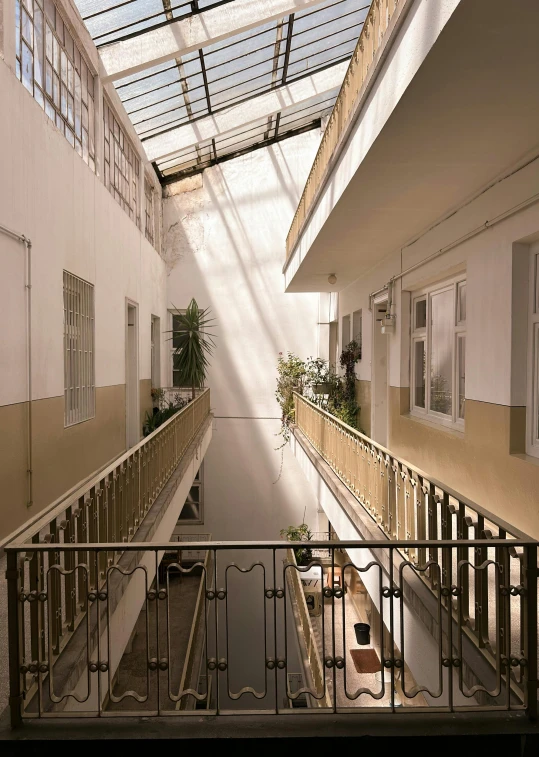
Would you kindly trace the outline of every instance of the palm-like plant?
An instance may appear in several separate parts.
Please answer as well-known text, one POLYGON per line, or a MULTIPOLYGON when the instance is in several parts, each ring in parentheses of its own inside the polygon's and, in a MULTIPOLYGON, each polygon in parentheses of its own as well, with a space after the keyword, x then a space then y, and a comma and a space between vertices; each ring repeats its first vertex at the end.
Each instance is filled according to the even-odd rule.
POLYGON ((179 381, 181 386, 190 386, 192 390, 192 399, 195 399, 195 388, 201 388, 204 384, 209 363, 208 356, 212 356, 215 345, 214 335, 207 330, 216 319, 209 317, 210 312, 209 308, 200 309, 194 297, 185 312, 174 309, 174 325, 171 338, 174 346, 173 360, 174 370, 178 372, 179 381))

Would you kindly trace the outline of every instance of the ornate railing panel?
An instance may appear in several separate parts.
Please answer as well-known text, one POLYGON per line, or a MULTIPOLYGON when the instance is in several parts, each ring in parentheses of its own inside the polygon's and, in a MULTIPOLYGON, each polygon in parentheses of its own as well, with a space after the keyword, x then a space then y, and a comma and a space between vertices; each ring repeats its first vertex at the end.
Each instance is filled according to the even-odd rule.
MULTIPOLYGON (((537 715, 537 543, 531 540, 469 539, 460 541, 315 542, 313 547, 330 551, 330 565, 315 558, 309 566, 298 567, 290 557, 291 542, 220 542, 193 543, 190 548, 206 552, 207 560, 196 569, 203 571, 196 631, 204 640, 202 668, 211 679, 211 706, 198 714, 252 713, 255 708, 271 714, 285 712, 304 692, 322 705, 302 712, 418 712, 421 693, 429 711, 469 712, 526 710, 531 718, 537 715), (296 629, 288 592, 299 592, 302 571, 325 570, 321 602, 324 621, 317 681, 292 693, 288 674, 301 672, 294 654, 296 629), (497 608, 492 644, 493 665, 490 673, 482 658, 482 638, 469 633, 466 598, 467 575, 470 570, 480 575, 484 602, 497 608), (379 616, 378 637, 374 625, 369 643, 360 647, 353 628, 358 616, 346 594, 359 575, 379 616), (411 609, 410 592, 422 601, 432 625, 432 634, 418 645, 418 618, 411 609), (355 667, 352 651, 369 651, 369 669, 355 667), (493 549, 493 557, 479 563, 468 555, 493 549), (338 586, 327 580, 338 565, 344 581, 338 586), (443 561, 429 559, 428 550, 437 550, 443 561), (427 588, 420 577, 429 574, 433 587, 427 588), (422 558, 406 558, 404 549, 422 558)), ((122 716, 183 715, 182 699, 193 699, 193 689, 181 672, 186 662, 176 659, 181 645, 170 624, 171 613, 181 612, 179 563, 168 563, 157 571, 161 554, 177 548, 177 543, 118 543, 87 546, 82 554, 77 544, 23 544, 7 546, 9 610, 10 699, 13 725, 33 718, 117 716, 108 703, 123 703, 122 716), (144 629, 133 647, 129 669, 139 671, 133 680, 123 675, 114 681, 114 663, 125 651, 114 629, 114 583, 122 564, 108 564, 108 555, 149 554, 146 565, 138 564, 128 588, 133 602, 142 608, 144 629), (59 632, 54 594, 67 595, 74 581, 78 587, 77 601, 88 605, 76 651, 68 645, 65 655, 54 655, 59 632), (104 581, 97 579, 104 564, 104 581), (77 676, 69 675, 76 663, 77 676)), ((196 691, 201 707, 207 694, 196 691)))

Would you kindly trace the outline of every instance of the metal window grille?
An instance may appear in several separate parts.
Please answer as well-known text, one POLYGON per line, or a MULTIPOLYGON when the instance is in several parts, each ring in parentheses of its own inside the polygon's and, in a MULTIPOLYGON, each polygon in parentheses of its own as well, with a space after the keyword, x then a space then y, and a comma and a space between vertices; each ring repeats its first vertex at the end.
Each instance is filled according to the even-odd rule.
POLYGON ((139 184, 140 162, 136 152, 117 119, 110 105, 104 99, 103 106, 104 132, 104 182, 111 193, 122 207, 138 225, 140 224, 139 197, 139 184))
POLYGON ((94 341, 94 286, 66 271, 63 272, 64 322, 64 426, 69 426, 95 417, 95 364, 94 341))
POLYGON ((154 204, 153 200, 154 190, 152 184, 145 178, 144 184, 145 194, 145 236, 152 245, 154 244, 154 204))
POLYGON ((94 77, 57 8, 51 0, 15 0, 16 36, 16 72, 19 79, 91 169, 95 171, 94 105, 94 77))

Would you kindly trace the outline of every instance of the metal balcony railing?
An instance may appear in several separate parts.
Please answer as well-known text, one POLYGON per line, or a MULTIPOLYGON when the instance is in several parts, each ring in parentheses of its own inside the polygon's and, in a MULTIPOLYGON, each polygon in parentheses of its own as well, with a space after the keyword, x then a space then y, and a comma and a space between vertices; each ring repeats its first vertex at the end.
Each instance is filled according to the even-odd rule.
MULTIPOLYGON (((386 538, 402 542, 402 555, 420 570, 424 580, 434 592, 441 584, 447 591, 454 592, 458 581, 460 620, 479 648, 492 655, 495 649, 500 649, 500 629, 499 618, 501 597, 505 591, 517 595, 522 586, 523 552, 516 547, 519 540, 530 541, 530 537, 411 464, 400 459, 393 453, 296 393, 295 398, 295 422, 298 428, 378 525, 386 538), (434 545, 439 540, 455 545, 458 564, 449 563, 449 552, 434 545), (501 551, 493 545, 495 540, 507 546, 501 551), (415 545, 420 540, 428 540, 421 548, 415 545), (492 591, 497 596, 497 603, 492 602, 492 591)), ((535 603, 528 611, 536 617, 535 603)))
MULTIPOLYGON (((52 666, 86 616, 88 609, 88 585, 96 592, 105 580, 108 567, 117 564, 125 546, 136 536, 148 513, 210 412, 209 388, 139 443, 47 512, 17 538, 23 563, 18 563, 17 572, 23 564, 27 571, 25 587, 32 610, 29 614, 25 654, 37 660, 38 648, 43 650, 45 634, 48 642, 47 664, 52 666), (100 551, 98 562, 88 562, 87 544, 97 545, 114 541, 119 545, 116 552, 100 551), (44 577, 43 555, 47 555, 48 565, 57 567, 44 577), (33 551, 39 545, 46 545, 45 552, 33 551), (45 615, 48 623, 46 634, 44 629, 45 615), (67 552, 62 551, 65 545, 71 546, 67 552)), ((14 608, 9 606, 9 619, 11 624, 14 608)))
POLYGON ((356 105, 358 96, 372 67, 374 59, 395 16, 398 16, 408 0, 373 0, 364 22, 359 38, 342 85, 323 135, 316 157, 308 177, 286 240, 286 261, 290 257, 300 236, 305 222, 318 197, 319 192, 330 168, 335 151, 345 134, 356 105))
POLYGON ((533 719, 537 708, 537 543, 531 540, 469 539, 461 541, 317 542, 313 545, 332 554, 327 574, 320 559, 298 568, 291 551, 305 542, 194 542, 189 547, 206 553, 206 560, 190 567, 167 563, 165 574, 157 569, 161 554, 177 547, 177 543, 116 543, 80 546, 73 543, 8 545, 10 700, 13 725, 35 718, 118 716, 109 703, 121 706, 123 716, 183 715, 202 705, 204 714, 217 715, 249 713, 285 714, 299 697, 307 695, 310 705, 303 712, 315 713, 399 712, 527 712, 533 719), (142 608, 143 628, 137 652, 131 650, 128 670, 140 670, 134 681, 125 673, 115 676, 115 665, 125 652, 112 606, 118 564, 109 564, 109 556, 139 552, 149 558, 132 570, 128 598, 142 608), (493 570, 497 580, 485 580, 483 602, 497 607, 492 670, 477 674, 474 664, 481 652, 479 636, 471 634, 467 614, 466 594, 469 571, 486 576, 493 570), (359 575, 378 611, 382 633, 367 646, 370 668, 357 670, 351 652, 359 650, 353 626, 357 619, 348 601, 353 571, 359 575), (88 606, 76 651, 67 646, 65 654, 55 655, 56 625, 69 619, 57 615, 54 592, 68 595, 70 580, 76 604, 88 606), (181 576, 195 569, 203 573, 187 653, 179 656, 181 641, 174 630, 174 618, 182 611, 181 576), (322 602, 320 652, 314 647, 300 579, 303 572, 320 570, 322 602), (433 619, 431 637, 419 634, 409 606, 410 591, 420 592, 425 574, 433 587, 430 613, 433 619), (309 648, 304 661, 312 672, 301 689, 290 690, 290 675, 302 672, 296 653, 296 622, 309 648), (494 549, 495 557, 478 564, 463 558, 462 551, 494 549), (419 555, 435 549, 443 560, 413 561, 402 556, 405 549, 419 555), (334 575, 338 560, 342 584, 332 586, 327 575, 334 575), (191 683, 204 678, 212 683, 199 692, 191 683), (190 649, 199 649, 199 668, 189 659, 190 649), (299 607, 300 621, 294 616, 294 602, 299 607), (69 672, 77 665, 76 677, 69 672))

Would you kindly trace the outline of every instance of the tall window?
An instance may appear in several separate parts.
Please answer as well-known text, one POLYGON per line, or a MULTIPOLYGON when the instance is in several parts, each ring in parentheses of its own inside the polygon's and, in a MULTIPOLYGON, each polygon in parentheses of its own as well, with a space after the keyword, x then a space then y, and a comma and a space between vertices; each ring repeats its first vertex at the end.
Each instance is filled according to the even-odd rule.
POLYGON ((139 193, 139 184, 140 164, 138 156, 115 116, 114 112, 105 99, 103 105, 104 133, 104 183, 116 200, 136 223, 140 226, 139 193))
POLYGON ((432 287, 413 297, 412 302, 411 411, 444 423, 458 426, 463 426, 465 411, 466 306, 466 281, 461 276, 445 284, 432 287))
POLYGON ((63 272, 64 324, 64 426, 69 426, 94 417, 95 413, 94 319, 94 286, 66 271, 63 272))
POLYGON ((182 385, 180 381, 179 371, 175 368, 175 356, 174 351, 179 345, 179 335, 174 334, 180 330, 179 318, 182 311, 178 312, 169 312, 170 318, 170 328, 172 332, 172 337, 170 341, 171 345, 171 355, 172 377, 172 387, 176 387, 180 388, 182 385))
POLYGON ((94 78, 74 40, 52 0, 15 0, 16 26, 16 68, 17 76, 87 164, 95 171, 94 117, 94 78))
POLYGON ((527 431, 527 452, 532 455, 539 456, 539 244, 537 243, 531 246, 530 275, 530 282, 529 327, 529 341, 528 408, 527 431))
POLYGON ((362 310, 358 310, 353 313, 352 320, 353 327, 352 330, 352 339, 358 344, 359 348, 359 354, 361 358, 362 346, 362 310))
POLYGON ((145 176, 144 184, 145 194, 145 236, 152 245, 154 244, 154 188, 145 176))

